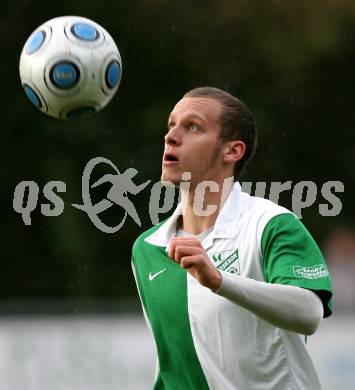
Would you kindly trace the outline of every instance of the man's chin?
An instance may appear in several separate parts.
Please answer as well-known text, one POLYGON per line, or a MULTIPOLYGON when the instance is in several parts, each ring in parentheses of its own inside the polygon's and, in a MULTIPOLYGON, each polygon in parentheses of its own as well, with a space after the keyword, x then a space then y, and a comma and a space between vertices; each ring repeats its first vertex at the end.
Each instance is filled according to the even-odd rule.
POLYGON ((161 176, 160 182, 165 186, 169 187, 171 186, 178 187, 180 184, 182 180, 181 176, 179 177, 176 176, 178 175, 169 175, 163 172, 161 176))

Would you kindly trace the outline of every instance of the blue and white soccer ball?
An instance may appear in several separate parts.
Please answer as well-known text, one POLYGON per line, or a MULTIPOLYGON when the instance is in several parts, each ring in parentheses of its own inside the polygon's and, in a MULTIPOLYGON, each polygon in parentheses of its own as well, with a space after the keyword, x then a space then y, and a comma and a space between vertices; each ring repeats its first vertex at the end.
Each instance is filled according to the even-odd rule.
POLYGON ((20 61, 20 73, 21 81, 27 96, 34 105, 43 112, 51 116, 62 119, 69 119, 84 116, 95 113, 107 105, 117 91, 121 79, 122 65, 120 54, 115 42, 106 30, 98 24, 87 18, 71 16, 53 18, 40 26, 31 34, 22 51, 20 61))

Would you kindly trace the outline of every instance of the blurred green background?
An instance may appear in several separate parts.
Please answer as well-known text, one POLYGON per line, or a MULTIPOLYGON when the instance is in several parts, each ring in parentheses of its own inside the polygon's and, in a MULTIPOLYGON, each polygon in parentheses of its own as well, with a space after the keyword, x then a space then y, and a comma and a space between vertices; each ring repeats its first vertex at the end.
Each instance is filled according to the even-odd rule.
MULTIPOLYGON (((343 205, 340 215, 335 217, 320 217, 318 210, 319 203, 325 203, 319 192, 315 205, 303 211, 303 220, 321 247, 334 226, 351 225, 355 215, 353 199, 355 150, 354 122, 355 116, 355 3, 351 0, 325 0, 321 2, 297 1, 171 1, 167 0, 115 1, 75 1, 45 2, 41 0, 2 1, 0 31, 2 51, 0 66, 2 76, 0 148, 1 170, 1 258, 0 289, 3 302, 17 298, 18 310, 26 310, 27 301, 32 299, 79 298, 91 299, 108 298, 118 301, 137 296, 130 265, 131 247, 136 237, 145 229, 151 226, 148 207, 151 186, 133 199, 142 223, 140 228, 129 217, 122 229, 111 235, 100 232, 90 221, 86 214, 69 205, 81 202, 81 174, 86 164, 92 157, 103 156, 115 163, 121 172, 132 166, 140 172, 134 180, 138 184, 150 179, 154 184, 159 178, 164 135, 167 117, 174 104, 188 90, 197 86, 208 85, 223 88, 241 98, 252 110, 257 120, 259 132, 258 150, 243 177, 243 181, 290 181, 312 180, 320 186, 328 180, 343 181, 346 191, 339 195, 343 205), (37 111, 26 98, 19 79, 18 64, 22 47, 32 31, 48 19, 64 15, 79 15, 93 19, 109 31, 119 47, 123 62, 123 78, 118 93, 108 107, 94 117, 70 122, 52 119, 37 111), (24 226, 20 215, 14 212, 12 202, 15 187, 21 180, 35 180, 41 188, 50 180, 61 180, 67 184, 64 213, 58 217, 43 217, 39 205, 32 215, 32 226, 24 226)), ((121 220, 121 211, 113 207, 105 222, 115 225, 121 220)), ((281 196, 281 204, 290 207, 291 196, 289 192, 281 196)), ((11 310, 3 303, 1 311, 11 310)), ((106 196, 104 187, 98 198, 106 196)), ((43 195, 38 204, 45 201, 43 195)))

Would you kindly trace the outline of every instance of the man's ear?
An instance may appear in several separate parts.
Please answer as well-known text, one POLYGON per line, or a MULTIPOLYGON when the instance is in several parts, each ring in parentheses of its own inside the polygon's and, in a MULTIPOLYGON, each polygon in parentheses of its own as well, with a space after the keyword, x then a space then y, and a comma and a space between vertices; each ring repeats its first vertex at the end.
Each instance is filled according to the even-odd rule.
POLYGON ((237 141, 230 141, 226 142, 224 146, 223 161, 226 163, 235 163, 241 160, 244 155, 246 150, 246 146, 244 142, 239 140, 237 141))

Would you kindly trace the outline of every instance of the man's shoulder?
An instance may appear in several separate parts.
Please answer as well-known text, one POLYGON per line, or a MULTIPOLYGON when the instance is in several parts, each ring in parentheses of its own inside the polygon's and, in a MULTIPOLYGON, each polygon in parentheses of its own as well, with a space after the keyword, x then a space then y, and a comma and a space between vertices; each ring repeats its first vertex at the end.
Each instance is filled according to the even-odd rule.
POLYGON ((241 214, 250 217, 257 220, 261 218, 267 220, 272 218, 277 215, 286 214, 292 214, 292 211, 273 202, 267 199, 259 197, 249 195, 248 193, 242 192, 241 198, 242 200, 242 207, 241 214))

